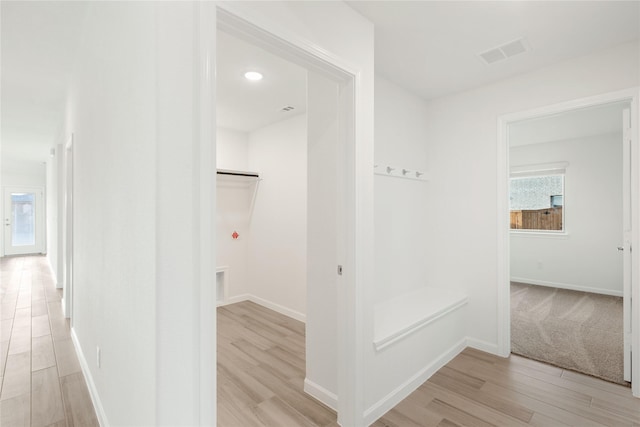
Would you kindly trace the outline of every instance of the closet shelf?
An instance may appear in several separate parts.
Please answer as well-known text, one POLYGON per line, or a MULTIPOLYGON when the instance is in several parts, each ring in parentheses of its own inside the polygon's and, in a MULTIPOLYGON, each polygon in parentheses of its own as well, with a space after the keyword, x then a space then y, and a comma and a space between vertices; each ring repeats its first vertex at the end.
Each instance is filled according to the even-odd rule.
POLYGON ((255 172, 245 171, 232 170, 222 169, 217 169, 217 175, 222 177, 237 178, 241 179, 246 178, 259 178, 259 173, 255 172))
POLYGON ((237 188, 250 187, 257 184, 261 179, 258 172, 243 171, 222 169, 217 169, 217 180, 218 184, 227 187, 235 187, 237 188))

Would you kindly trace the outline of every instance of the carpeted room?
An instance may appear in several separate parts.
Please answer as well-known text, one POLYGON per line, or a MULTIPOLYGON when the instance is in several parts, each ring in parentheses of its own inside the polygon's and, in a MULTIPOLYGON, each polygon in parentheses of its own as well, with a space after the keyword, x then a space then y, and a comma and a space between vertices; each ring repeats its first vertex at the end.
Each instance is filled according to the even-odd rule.
POLYGON ((628 188, 623 184, 625 177, 623 141, 623 114, 628 105, 624 102, 604 104, 510 124, 510 176, 511 244, 510 248, 511 282, 511 344, 513 353, 628 386, 625 368, 624 316, 625 312, 624 283, 625 271, 629 266, 625 232, 628 219, 628 188))

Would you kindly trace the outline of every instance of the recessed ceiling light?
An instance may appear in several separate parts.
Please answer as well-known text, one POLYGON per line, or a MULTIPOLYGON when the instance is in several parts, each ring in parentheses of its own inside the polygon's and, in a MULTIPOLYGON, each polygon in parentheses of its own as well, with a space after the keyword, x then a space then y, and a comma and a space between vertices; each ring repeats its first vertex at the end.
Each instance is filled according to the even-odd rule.
POLYGON ((251 81, 258 81, 262 79, 263 77, 263 75, 261 73, 253 71, 249 71, 244 74, 245 78, 251 81))

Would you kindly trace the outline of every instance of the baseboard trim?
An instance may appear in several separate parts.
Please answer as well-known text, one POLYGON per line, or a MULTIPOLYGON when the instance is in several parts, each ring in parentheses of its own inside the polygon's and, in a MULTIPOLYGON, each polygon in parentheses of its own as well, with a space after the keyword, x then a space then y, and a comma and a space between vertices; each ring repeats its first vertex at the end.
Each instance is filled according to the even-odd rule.
POLYGON ((467 346, 475 349, 501 357, 506 357, 501 355, 497 344, 473 338, 467 337, 467 346))
POLYGON ((66 306, 65 299, 64 297, 59 301, 61 302, 62 312, 65 319, 70 317, 66 312, 66 306))
POLYGON ((83 352, 74 328, 71 328, 71 337, 78 359, 89 393, 96 415, 98 422, 101 427, 108 427, 109 425, 106 414, 103 407, 88 364, 83 352))
POLYGON ((523 278, 519 277, 512 277, 510 281, 520 283, 550 287, 577 291, 594 293, 613 296, 622 297, 624 292, 618 291, 599 288, 588 287, 577 285, 532 279, 523 278))
POLYGON ((467 338, 464 338, 444 353, 433 362, 422 369, 394 390, 366 410, 364 414, 364 425, 370 425, 399 403, 408 396, 435 373, 449 362, 467 347, 467 338))
POLYGON ((48 254, 47 254, 46 258, 47 260, 47 264, 49 268, 50 273, 56 289, 61 289, 63 288, 62 283, 58 282, 58 277, 55 270, 54 269, 50 258, 48 254))
POLYGON ((244 294, 230 297, 229 297, 225 303, 218 305, 221 306, 228 305, 244 301, 250 301, 262 306, 270 309, 293 319, 306 323, 306 315, 273 302, 256 296, 252 294, 244 294))
POLYGON ((337 411, 337 395, 331 392, 305 377, 304 384, 304 392, 308 394, 312 397, 318 400, 335 411, 337 411))

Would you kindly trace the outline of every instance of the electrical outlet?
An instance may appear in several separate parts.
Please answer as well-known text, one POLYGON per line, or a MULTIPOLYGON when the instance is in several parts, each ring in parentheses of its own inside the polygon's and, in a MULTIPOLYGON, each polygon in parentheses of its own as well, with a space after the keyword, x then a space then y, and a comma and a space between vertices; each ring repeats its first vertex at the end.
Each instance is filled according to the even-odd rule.
POLYGON ((101 366, 101 350, 99 346, 97 346, 96 351, 96 363, 98 368, 102 367, 101 366))

